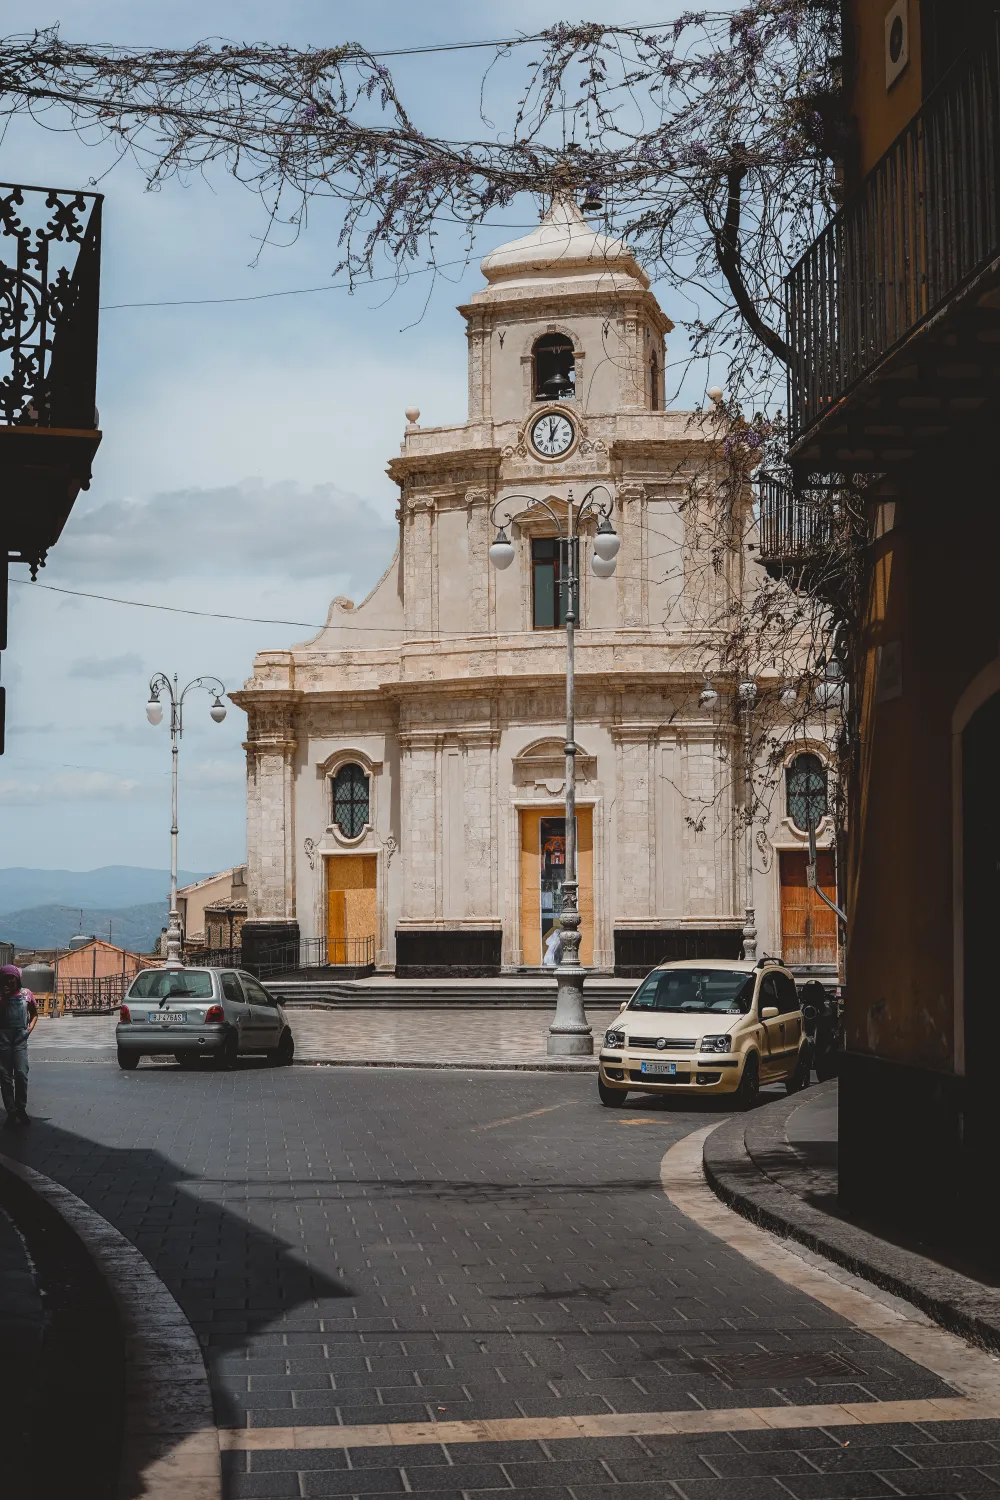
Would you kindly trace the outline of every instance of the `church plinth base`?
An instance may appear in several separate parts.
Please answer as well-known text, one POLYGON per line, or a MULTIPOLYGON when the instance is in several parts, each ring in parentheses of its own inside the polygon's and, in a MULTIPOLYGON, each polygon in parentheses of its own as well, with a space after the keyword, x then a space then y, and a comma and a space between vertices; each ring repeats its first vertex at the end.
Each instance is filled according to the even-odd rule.
POLYGON ((298 967, 300 959, 299 948, 300 934, 298 921, 286 919, 247 919, 243 925, 241 933, 242 962, 249 970, 263 965, 271 967, 278 965, 293 969, 298 967))

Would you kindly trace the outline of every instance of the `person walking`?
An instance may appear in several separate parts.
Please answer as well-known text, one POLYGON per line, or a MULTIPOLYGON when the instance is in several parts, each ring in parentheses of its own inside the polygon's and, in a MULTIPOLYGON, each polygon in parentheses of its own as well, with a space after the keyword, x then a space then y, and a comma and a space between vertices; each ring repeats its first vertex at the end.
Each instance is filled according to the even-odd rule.
POLYGON ((38 1013, 34 995, 21 985, 21 970, 13 964, 0 966, 0 1094, 7 1116, 4 1129, 31 1123, 26 1111, 28 1076, 28 1037, 36 1022, 38 1013))

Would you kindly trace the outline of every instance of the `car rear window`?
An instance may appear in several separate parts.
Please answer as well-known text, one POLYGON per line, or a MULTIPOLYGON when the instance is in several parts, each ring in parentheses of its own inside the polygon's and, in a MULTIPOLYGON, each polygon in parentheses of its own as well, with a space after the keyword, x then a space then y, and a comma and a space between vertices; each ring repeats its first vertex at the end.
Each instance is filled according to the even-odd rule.
POLYGON ((211 972, 192 970, 177 971, 148 970, 138 975, 127 993, 130 998, 161 1000, 167 998, 210 999, 213 993, 211 972))

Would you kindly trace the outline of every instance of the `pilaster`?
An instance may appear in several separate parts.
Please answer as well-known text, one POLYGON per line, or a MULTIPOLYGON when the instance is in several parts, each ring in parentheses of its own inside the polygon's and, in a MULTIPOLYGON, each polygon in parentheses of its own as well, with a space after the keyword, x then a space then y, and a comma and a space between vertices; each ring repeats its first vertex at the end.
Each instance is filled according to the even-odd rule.
POLYGON ((248 715, 248 738, 244 745, 247 756, 247 792, 248 920, 272 921, 295 918, 295 866, 294 759, 297 743, 293 715, 300 694, 247 695, 242 701, 248 715))

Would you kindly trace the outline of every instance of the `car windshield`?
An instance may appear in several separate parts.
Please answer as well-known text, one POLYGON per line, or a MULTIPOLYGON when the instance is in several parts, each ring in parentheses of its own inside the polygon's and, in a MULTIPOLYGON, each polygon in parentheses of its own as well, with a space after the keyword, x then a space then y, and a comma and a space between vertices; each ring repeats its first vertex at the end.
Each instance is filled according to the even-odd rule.
POLYGON ((138 975, 129 990, 129 998, 162 1000, 178 998, 189 999, 211 999, 213 994, 211 973, 207 971, 190 970, 176 971, 149 970, 138 975))
POLYGON ((629 1003, 629 1010, 704 1014, 709 1013, 733 1015, 747 1014, 751 1007, 754 989, 754 975, 745 972, 693 967, 658 971, 651 973, 629 1003))

